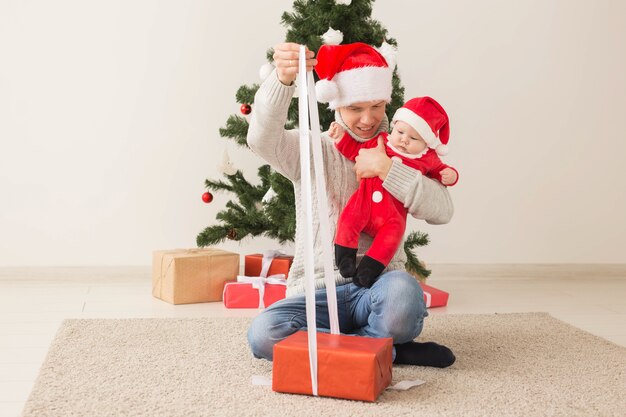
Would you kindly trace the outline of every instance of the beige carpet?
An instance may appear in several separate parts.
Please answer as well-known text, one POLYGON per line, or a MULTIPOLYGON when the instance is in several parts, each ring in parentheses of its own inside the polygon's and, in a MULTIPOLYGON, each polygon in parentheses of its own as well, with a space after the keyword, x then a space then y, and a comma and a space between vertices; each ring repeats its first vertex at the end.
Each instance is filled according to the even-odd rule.
POLYGON ((68 320, 63 323, 52 345, 24 411, 24 416, 249 416, 320 416, 324 415, 353 416, 373 415, 378 416, 422 415, 426 416, 553 416, 624 416, 626 408, 626 349, 565 324, 546 314, 526 314, 430 316, 422 339, 439 341, 451 347, 457 355, 457 363, 445 370, 408 366, 394 367, 394 382, 404 379, 423 379, 427 383, 407 391, 386 391, 376 404, 274 393, 270 388, 250 385, 250 377, 254 375, 271 376, 271 363, 251 358, 245 339, 249 319, 166 319, 68 320))

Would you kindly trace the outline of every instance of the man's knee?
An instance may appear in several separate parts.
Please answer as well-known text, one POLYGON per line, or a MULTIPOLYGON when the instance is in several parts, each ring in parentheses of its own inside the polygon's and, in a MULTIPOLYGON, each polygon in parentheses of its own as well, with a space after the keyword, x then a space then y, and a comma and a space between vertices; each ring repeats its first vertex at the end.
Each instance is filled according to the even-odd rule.
POLYGON ((378 305, 375 309, 382 319, 388 336, 393 338, 395 343, 403 343, 412 340, 421 333, 423 326, 423 320, 428 314, 423 299, 423 291, 413 276, 403 271, 392 271, 381 276, 382 280, 376 283, 380 286, 373 294, 373 302, 378 305))
POLYGON ((385 301, 389 301, 394 305, 400 305, 404 309, 407 307, 413 307, 413 309, 424 309, 423 296, 423 292, 415 277, 404 271, 390 271, 382 275, 376 284, 379 288, 376 289, 373 295, 379 298, 385 298, 385 301))
POLYGON ((252 322, 248 330, 247 336, 250 347, 254 357, 266 359, 271 361, 273 358, 273 346, 278 342, 282 340, 299 329, 290 321, 279 321, 277 316, 262 311, 252 322))
POLYGON ((271 343, 267 330, 269 324, 266 316, 262 313, 253 319, 247 333, 248 342, 254 357, 266 359, 271 361, 273 356, 273 343, 271 343))

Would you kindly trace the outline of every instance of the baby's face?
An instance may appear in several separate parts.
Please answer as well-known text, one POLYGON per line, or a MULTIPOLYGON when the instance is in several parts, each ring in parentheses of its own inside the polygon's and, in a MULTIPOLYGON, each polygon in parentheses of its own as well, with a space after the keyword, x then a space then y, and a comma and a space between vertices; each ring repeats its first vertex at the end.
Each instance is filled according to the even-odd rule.
POLYGON ((408 124, 400 120, 394 122, 393 129, 389 136, 389 140, 394 147, 404 153, 413 154, 418 154, 424 150, 427 146, 424 140, 415 129, 408 124))

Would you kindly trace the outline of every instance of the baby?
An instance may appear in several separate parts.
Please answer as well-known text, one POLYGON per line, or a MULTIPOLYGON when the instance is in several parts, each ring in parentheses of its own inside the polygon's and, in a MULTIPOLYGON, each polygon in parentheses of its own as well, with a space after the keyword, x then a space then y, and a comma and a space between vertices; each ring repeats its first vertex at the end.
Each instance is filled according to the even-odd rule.
MULTIPOLYGON (((393 257, 401 243, 405 231, 407 211, 403 204, 382 187, 382 179, 375 177, 361 180, 358 190, 352 195, 339 217, 335 242, 335 260, 342 277, 352 277, 355 284, 367 288, 371 287, 393 257), (372 244, 357 267, 356 258, 359 236, 362 231, 374 237, 372 244)), ((438 181, 447 186, 455 185, 458 180, 458 171, 440 161, 439 155, 446 155, 449 136, 449 122, 447 114, 440 104, 430 97, 418 97, 410 100, 397 110, 392 119, 392 131, 389 135, 385 132, 365 142, 357 142, 338 123, 332 122, 328 134, 336 141, 335 145, 339 152, 353 162, 361 149, 373 148, 378 145, 378 136, 383 138, 387 155, 392 159, 419 170, 425 175, 438 181)))

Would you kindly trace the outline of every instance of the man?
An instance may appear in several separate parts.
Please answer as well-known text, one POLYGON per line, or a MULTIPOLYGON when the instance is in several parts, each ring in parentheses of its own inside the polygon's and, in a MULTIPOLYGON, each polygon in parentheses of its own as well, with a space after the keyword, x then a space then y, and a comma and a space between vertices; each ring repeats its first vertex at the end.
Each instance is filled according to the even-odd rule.
MULTIPOLYGON (((248 135, 248 144, 255 153, 264 159, 276 170, 293 182, 296 201, 296 231, 294 260, 288 278, 287 298, 272 305, 255 318, 248 332, 248 339, 254 356, 272 360, 274 344, 306 326, 304 287, 304 244, 301 233, 304 227, 303 209, 300 205, 301 192, 298 130, 284 130, 288 108, 295 90, 294 82, 298 71, 299 45, 292 43, 276 45, 274 56, 276 70, 263 82, 256 95, 248 135)), ((423 293, 415 279, 404 270, 405 255, 400 249, 379 278, 370 288, 359 287, 336 272, 339 325, 342 333, 373 337, 392 337, 394 342, 394 363, 442 367, 450 366, 456 360, 449 348, 432 342, 420 343, 412 341, 422 332, 424 318, 428 315, 423 300, 423 293)), ((335 235, 338 215, 358 186, 358 179, 378 176, 383 182, 383 187, 404 204, 413 216, 433 224, 447 223, 454 212, 447 189, 437 182, 425 177, 418 171, 388 158, 381 143, 377 148, 361 151, 355 163, 343 157, 327 134, 322 133, 322 143, 327 189, 322 191, 328 195, 331 235, 335 235)), ((336 98, 329 101, 329 106, 336 111, 336 120, 357 141, 365 141, 389 129, 384 107, 391 99, 393 69, 375 49, 365 44, 332 46, 334 53, 321 53, 317 62, 312 51, 307 51, 307 70, 316 69, 325 82, 331 82, 336 98), (324 70, 330 66, 335 69, 332 74, 324 70)), ((318 329, 329 329, 328 309, 323 279, 323 270, 318 217, 314 209, 313 220, 316 300, 318 329)), ((371 243, 371 237, 362 234, 359 246, 359 257, 371 243)), ((317 191, 313 183, 313 202, 317 191)))

